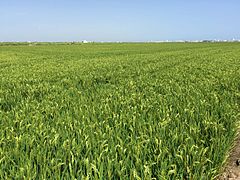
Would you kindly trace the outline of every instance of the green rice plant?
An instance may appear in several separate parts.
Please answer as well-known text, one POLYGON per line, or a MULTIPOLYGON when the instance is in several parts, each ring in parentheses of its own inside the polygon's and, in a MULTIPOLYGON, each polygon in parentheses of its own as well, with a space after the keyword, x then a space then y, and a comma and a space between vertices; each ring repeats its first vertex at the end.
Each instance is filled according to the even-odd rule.
POLYGON ((240 43, 160 43, 136 44, 132 43, 74 44, 53 44, 40 43, 34 46, 19 44, 0 44, 0 175, 0 179, 213 179, 219 173, 233 142, 239 123, 240 87, 240 50, 240 43))

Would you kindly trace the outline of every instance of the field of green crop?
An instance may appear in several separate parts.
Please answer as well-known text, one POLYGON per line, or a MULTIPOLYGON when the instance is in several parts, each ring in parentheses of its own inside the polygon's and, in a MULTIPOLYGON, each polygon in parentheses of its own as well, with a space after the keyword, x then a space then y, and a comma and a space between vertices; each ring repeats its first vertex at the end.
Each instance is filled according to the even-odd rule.
POLYGON ((240 43, 148 43, 90 44, 46 44, 30 46, 25 44, 0 44, 0 179, 152 179, 212 179, 220 172, 234 139, 240 118, 239 112, 240 104, 240 43))

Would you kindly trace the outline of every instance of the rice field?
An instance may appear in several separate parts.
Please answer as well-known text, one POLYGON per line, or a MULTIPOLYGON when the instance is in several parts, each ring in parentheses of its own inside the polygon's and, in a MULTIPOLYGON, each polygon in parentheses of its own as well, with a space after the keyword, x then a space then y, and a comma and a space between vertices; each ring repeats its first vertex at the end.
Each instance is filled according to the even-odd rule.
POLYGON ((212 179, 220 173, 235 137, 240 118, 240 43, 107 43, 77 44, 57 43, 48 43, 30 44, 18 43, 0 43, 0 179, 173 179, 212 179))

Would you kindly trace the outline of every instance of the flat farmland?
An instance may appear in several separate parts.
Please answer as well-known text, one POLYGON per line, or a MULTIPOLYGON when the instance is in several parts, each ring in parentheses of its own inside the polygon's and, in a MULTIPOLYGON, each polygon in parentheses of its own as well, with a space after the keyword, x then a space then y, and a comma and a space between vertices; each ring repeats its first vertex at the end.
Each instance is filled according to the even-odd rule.
POLYGON ((0 43, 0 179, 129 179, 212 179, 220 173, 232 146, 238 130, 240 118, 240 43, 93 43, 89 44, 45 43, 34 44, 14 43, 0 43))

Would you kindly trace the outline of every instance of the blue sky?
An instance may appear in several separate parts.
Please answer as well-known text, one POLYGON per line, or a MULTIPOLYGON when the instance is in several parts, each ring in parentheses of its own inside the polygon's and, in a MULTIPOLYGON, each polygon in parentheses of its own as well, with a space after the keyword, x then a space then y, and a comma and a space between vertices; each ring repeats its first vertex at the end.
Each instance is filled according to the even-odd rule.
POLYGON ((240 7, 240 0, 142 0, 48 0, 0 0, 0 41, 79 41, 83 40, 96 41, 144 41, 171 40, 220 39, 231 39, 233 38, 240 39, 240 15, 239 11, 240 7))

